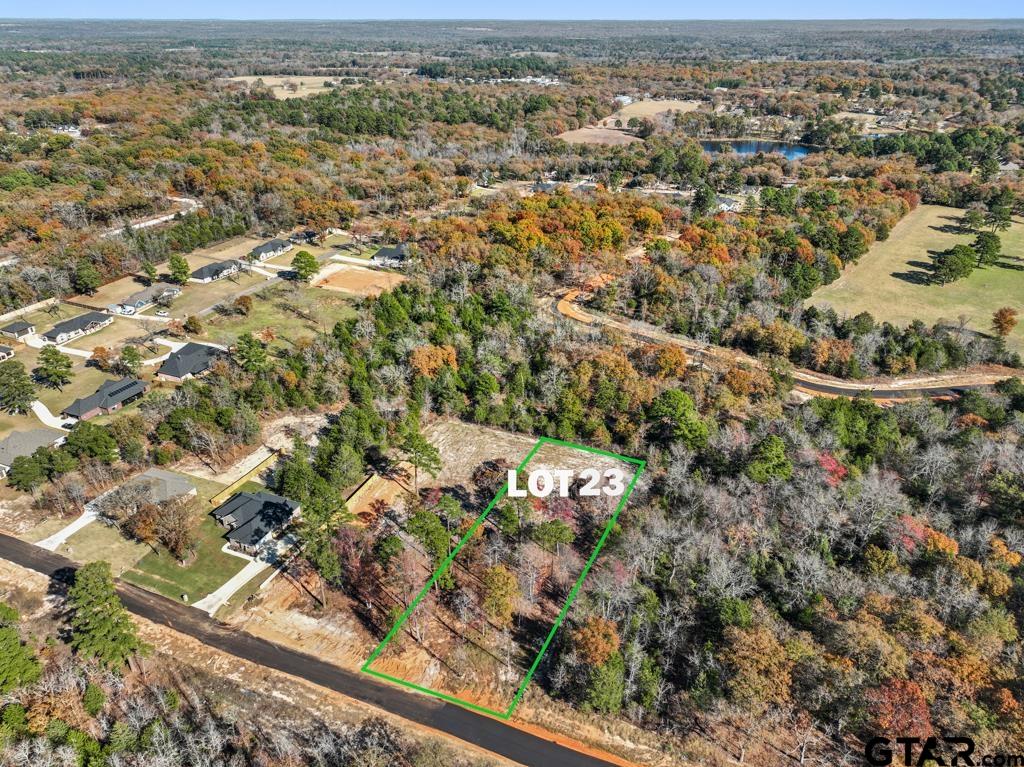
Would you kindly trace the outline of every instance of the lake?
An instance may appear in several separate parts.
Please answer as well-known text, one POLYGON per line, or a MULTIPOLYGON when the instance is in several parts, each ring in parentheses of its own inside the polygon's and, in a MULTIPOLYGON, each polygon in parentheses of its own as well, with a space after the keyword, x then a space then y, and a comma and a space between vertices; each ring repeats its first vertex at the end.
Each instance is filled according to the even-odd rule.
POLYGON ((733 152, 739 155, 753 155, 759 153, 779 153, 789 160, 801 159, 814 151, 812 147, 786 142, 766 140, 725 139, 723 140, 706 140, 700 142, 703 149, 708 152, 714 153, 722 151, 724 146, 730 146, 733 152))

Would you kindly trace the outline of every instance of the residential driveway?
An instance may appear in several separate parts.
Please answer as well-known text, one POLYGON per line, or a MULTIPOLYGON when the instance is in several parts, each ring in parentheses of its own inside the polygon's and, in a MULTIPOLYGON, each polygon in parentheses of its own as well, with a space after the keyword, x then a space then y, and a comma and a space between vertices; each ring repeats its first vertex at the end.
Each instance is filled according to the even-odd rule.
MULTIPOLYGON (((23 340, 25 344, 31 348, 40 349, 50 344, 42 339, 41 335, 35 334, 27 335, 23 340)), ((88 358, 92 358, 92 352, 71 347, 59 345, 57 347, 61 352, 72 355, 88 358)))
POLYGON ((59 417, 52 414, 45 404, 38 400, 36 400, 31 403, 31 408, 36 417, 46 426, 64 431, 68 431, 63 425, 65 419, 59 417))
POLYGON ((65 527, 56 533, 36 543, 37 546, 51 551, 55 551, 73 535, 97 519, 99 515, 94 511, 86 511, 65 527))
POLYGON ((235 593, 264 570, 283 560, 288 552, 298 542, 291 534, 285 534, 265 551, 255 558, 249 556, 230 548, 229 544, 224 544, 222 552, 248 560, 246 566, 212 593, 191 605, 206 612, 212 616, 220 607, 228 602, 235 593))

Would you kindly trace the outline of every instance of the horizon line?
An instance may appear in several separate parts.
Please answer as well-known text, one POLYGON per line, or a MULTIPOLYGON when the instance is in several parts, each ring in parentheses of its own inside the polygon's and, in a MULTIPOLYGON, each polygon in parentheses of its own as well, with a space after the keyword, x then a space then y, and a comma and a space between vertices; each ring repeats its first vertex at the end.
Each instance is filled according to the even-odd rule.
POLYGON ((308 18, 276 17, 143 17, 97 16, 72 17, 68 16, 40 17, 15 17, 0 17, 0 23, 16 21, 20 22, 33 21, 56 22, 106 21, 175 22, 195 21, 246 22, 319 22, 338 22, 359 23, 404 21, 409 22, 603 22, 686 22, 744 23, 749 22, 904 22, 915 21, 938 22, 977 22, 1024 21, 1024 16, 988 17, 866 17, 782 18, 760 17, 730 18, 613 18, 609 17, 575 18, 490 18, 455 17, 388 17, 368 18, 312 17, 308 18))

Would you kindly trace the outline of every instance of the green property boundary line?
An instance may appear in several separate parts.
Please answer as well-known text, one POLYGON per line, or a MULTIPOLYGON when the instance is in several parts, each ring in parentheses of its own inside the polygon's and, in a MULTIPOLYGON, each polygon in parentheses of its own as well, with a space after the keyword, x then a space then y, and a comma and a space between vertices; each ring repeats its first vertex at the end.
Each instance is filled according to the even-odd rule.
POLYGON ((521 700, 555 634, 562 624, 580 589, 584 580, 595 562, 646 465, 645 461, 600 449, 548 437, 540 437, 515 471, 521 472, 544 444, 558 445, 620 460, 635 465, 636 469, 611 518, 605 527, 594 549, 573 586, 567 599, 533 662, 509 706, 503 713, 369 668, 371 664, 378 658, 438 579, 451 565, 455 557, 509 490, 507 481, 432 576, 399 618, 389 632, 361 667, 361 671, 376 677, 469 709, 504 720, 510 719, 521 700))

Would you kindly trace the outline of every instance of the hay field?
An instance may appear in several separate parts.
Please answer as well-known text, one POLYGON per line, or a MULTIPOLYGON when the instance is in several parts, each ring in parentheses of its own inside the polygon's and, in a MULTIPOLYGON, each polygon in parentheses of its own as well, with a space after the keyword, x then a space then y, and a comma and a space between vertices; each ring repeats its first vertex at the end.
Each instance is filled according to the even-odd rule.
POLYGON ((238 76, 225 79, 231 82, 239 82, 250 85, 260 80, 270 89, 276 99, 299 98, 305 98, 334 89, 332 85, 326 85, 332 78, 325 76, 238 76))
MULTIPOLYGON (((942 206, 921 205, 897 224, 886 241, 875 243, 857 264, 848 267, 835 282, 816 291, 808 303, 818 306, 830 305, 839 312, 853 315, 863 311, 869 312, 877 319, 905 325, 918 318, 930 325, 941 319, 955 323, 961 315, 968 318, 968 327, 988 334, 993 311, 1005 306, 1016 308, 1024 316, 1024 222, 1016 218, 1010 230, 1000 233, 1003 257, 999 265, 975 270, 970 277, 947 285, 930 284, 932 256, 957 244, 970 244, 974 235, 953 232, 962 211, 942 206)), ((1023 320, 1007 339, 1009 348, 1024 352, 1024 324, 1023 320)))
POLYGON ((622 120, 624 125, 630 118, 651 118, 667 112, 687 112, 696 111, 701 105, 701 101, 689 100, 663 99, 643 99, 624 106, 598 123, 602 126, 614 126, 616 120, 622 120))

